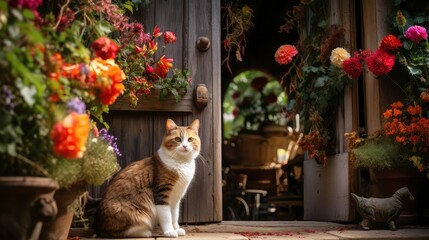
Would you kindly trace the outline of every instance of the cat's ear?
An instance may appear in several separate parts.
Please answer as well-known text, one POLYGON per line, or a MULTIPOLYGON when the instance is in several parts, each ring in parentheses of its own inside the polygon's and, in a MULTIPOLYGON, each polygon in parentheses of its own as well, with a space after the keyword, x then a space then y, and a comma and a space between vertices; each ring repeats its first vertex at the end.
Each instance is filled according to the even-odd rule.
POLYGON ((195 119, 191 124, 189 127, 191 129, 193 129, 198 135, 199 124, 199 120, 197 119, 195 119))
POLYGON ((176 128, 177 128, 177 126, 173 120, 169 119, 166 121, 166 131, 168 132, 176 128))

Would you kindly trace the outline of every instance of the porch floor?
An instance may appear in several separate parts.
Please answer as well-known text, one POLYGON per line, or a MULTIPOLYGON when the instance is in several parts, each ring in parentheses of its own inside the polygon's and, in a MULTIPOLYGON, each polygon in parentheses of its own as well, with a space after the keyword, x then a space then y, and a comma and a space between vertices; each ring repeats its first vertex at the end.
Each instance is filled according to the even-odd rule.
MULTIPOLYGON (((397 224, 398 230, 392 231, 384 228, 380 228, 367 231, 362 230, 358 224, 346 224, 326 222, 308 221, 260 221, 238 222, 226 221, 221 223, 202 225, 191 225, 183 226, 187 232, 186 236, 180 237, 177 239, 202 240, 242 240, 265 239, 282 240, 280 239, 300 240, 304 239, 313 240, 341 240, 346 239, 361 240, 372 239, 393 240, 402 239, 406 240, 429 239, 429 225, 403 225, 397 224)), ((69 235, 71 237, 80 236, 74 239, 88 240, 92 239, 92 230, 72 229, 69 235)), ((144 238, 151 240, 165 240, 172 239, 157 235, 152 238, 144 238)))

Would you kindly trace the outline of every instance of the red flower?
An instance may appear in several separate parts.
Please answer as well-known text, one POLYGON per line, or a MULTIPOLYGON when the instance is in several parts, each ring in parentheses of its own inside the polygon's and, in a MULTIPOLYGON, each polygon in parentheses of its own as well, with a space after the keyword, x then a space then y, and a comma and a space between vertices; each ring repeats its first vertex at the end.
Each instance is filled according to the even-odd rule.
POLYGON ((239 98, 241 94, 239 91, 235 91, 232 95, 232 99, 234 99, 234 100, 239 98))
POLYGON ((275 61, 281 65, 285 65, 289 64, 292 60, 292 59, 298 52, 295 46, 294 46, 286 44, 281 46, 280 46, 276 52, 274 58, 275 56, 275 61))
POLYGON ((264 102, 267 104, 272 104, 277 102, 277 95, 273 93, 271 93, 264 98, 264 102))
POLYGON ((386 74, 391 71, 394 65, 396 59, 395 55, 391 54, 386 51, 381 49, 378 49, 366 59, 366 61, 368 68, 371 72, 377 76, 384 74, 386 74))
POLYGON ((153 35, 152 33, 153 37, 158 37, 162 35, 162 32, 161 32, 159 27, 157 26, 154 27, 153 35))
POLYGON ((99 57, 103 59, 104 60, 111 59, 115 58, 119 50, 119 48, 116 43, 112 40, 106 37, 100 37, 92 43, 91 47, 95 52, 97 57, 99 57))
POLYGON ((68 115, 61 121, 55 124, 51 132, 51 137, 54 143, 54 153, 62 157, 70 159, 76 159, 82 157, 86 149, 85 145, 89 135, 90 127, 89 114, 80 114, 73 112, 68 115))
POLYGON ((172 43, 176 42, 176 37, 174 33, 172 32, 167 31, 167 32, 164 33, 164 42, 165 44, 172 43))
POLYGON ((343 69, 347 74, 353 78, 357 78, 358 77, 362 74, 363 70, 362 69, 362 65, 359 57, 355 55, 355 56, 352 57, 348 59, 344 60, 343 65, 343 69))
POLYGON ((263 90, 263 89, 266 85, 268 82, 268 78, 264 76, 263 76, 255 78, 252 82, 251 85, 254 90, 259 92, 263 90))
POLYGON ((401 41, 395 36, 391 34, 390 34, 386 36, 382 39, 380 46, 380 48, 386 51, 393 51, 403 46, 401 41))
POLYGON ((172 61, 173 63, 173 59, 169 58, 165 58, 165 56, 162 56, 160 60, 158 62, 154 70, 155 74, 162 78, 165 78, 170 68, 174 67, 173 66, 172 61))

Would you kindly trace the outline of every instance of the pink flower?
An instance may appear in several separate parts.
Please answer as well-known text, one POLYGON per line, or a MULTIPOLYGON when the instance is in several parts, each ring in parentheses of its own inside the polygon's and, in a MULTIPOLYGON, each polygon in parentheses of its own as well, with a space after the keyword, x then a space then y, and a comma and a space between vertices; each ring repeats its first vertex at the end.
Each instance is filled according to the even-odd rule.
POLYGON ((295 46, 289 45, 290 44, 286 44, 279 47, 275 54, 275 61, 281 65, 285 65, 289 64, 292 60, 292 59, 298 52, 295 46))
POLYGON ((381 49, 378 49, 366 59, 366 61, 368 68, 371 72, 377 76, 384 74, 386 74, 391 71, 394 65, 396 57, 395 55, 391 54, 386 51, 381 49))
POLYGON ((15 7, 27 8, 33 10, 35 10, 42 4, 43 0, 10 0, 9 3, 10 6, 15 7))
POLYGON ((415 25, 410 27, 409 27, 405 33, 405 37, 415 43, 419 43, 420 41, 424 39, 426 40, 429 37, 425 28, 420 26, 415 25))
POLYGON ((164 33, 164 42, 165 44, 172 43, 176 42, 176 37, 174 33, 172 32, 167 31, 167 32, 164 33))
POLYGON ((356 55, 348 59, 344 60, 342 68, 347 74, 353 78, 355 78, 359 77, 362 73, 363 72, 362 67, 359 56, 356 56, 356 55))

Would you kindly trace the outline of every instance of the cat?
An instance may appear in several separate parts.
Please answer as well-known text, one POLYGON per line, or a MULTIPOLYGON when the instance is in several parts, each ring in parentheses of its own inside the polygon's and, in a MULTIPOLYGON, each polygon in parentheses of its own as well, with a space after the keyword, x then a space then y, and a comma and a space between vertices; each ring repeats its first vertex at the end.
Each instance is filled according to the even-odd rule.
POLYGON ((154 227, 159 223, 164 236, 172 238, 185 235, 186 231, 178 225, 180 203, 186 192, 195 172, 195 160, 200 153, 201 141, 198 134, 199 120, 195 120, 188 126, 178 126, 169 118, 166 122, 166 132, 162 140, 161 146, 153 156, 132 163, 118 173, 111 182, 103 195, 98 207, 94 225, 98 237, 152 237, 154 227))

